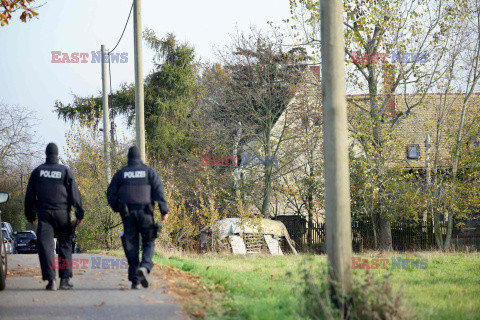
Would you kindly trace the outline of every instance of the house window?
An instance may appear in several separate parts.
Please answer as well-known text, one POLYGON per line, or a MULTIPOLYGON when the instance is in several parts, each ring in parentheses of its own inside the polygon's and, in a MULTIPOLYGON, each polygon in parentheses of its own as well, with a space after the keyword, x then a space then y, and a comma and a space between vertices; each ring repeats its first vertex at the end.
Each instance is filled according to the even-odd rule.
POLYGON ((414 144, 407 147, 407 159, 412 160, 418 160, 420 156, 420 148, 418 144, 414 144))

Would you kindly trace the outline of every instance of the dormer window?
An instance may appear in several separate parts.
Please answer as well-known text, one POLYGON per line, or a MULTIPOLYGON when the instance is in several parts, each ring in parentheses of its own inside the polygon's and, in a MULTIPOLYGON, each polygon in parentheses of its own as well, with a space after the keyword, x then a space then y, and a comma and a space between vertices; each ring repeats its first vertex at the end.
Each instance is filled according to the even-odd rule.
POLYGON ((412 160, 418 160, 420 156, 420 148, 418 144, 413 144, 407 147, 407 159, 412 160))

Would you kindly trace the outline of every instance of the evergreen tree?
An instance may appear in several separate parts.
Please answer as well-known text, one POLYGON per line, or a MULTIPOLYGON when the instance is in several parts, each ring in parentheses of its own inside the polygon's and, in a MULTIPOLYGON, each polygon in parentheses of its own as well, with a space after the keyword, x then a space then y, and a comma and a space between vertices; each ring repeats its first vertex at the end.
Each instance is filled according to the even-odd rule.
MULTIPOLYGON (((144 32, 144 38, 150 48, 155 50, 154 62, 155 70, 146 77, 144 90, 145 122, 146 140, 148 157, 153 160, 161 159, 168 161, 177 161, 193 147, 189 132, 192 128, 191 116, 196 99, 198 88, 196 78, 197 66, 196 68, 194 49, 187 44, 179 43, 173 34, 168 34, 160 40, 150 28, 144 32)), ((102 97, 82 97, 74 95, 74 101, 69 105, 56 100, 54 110, 60 119, 67 121, 90 121, 98 118, 102 111, 102 97)), ((111 98, 110 115, 113 120, 118 115, 128 116, 128 125, 133 125, 135 117, 135 85, 123 83, 111 98)))

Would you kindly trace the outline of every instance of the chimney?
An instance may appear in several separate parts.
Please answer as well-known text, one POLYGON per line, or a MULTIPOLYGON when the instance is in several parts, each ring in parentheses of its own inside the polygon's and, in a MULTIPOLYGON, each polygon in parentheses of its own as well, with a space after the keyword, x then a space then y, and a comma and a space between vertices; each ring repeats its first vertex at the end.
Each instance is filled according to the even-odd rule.
MULTIPOLYGON (((383 91, 386 97, 387 94, 391 92, 393 86, 395 81, 395 75, 396 69, 394 64, 385 63, 383 66, 383 87, 384 85, 383 91)), ((393 119, 396 115, 395 96, 394 92, 393 92, 385 107, 383 115, 384 119, 389 120, 393 119)))
POLYGON ((309 68, 310 68, 310 72, 315 75, 316 79, 320 81, 320 66, 318 65, 310 65, 309 68))

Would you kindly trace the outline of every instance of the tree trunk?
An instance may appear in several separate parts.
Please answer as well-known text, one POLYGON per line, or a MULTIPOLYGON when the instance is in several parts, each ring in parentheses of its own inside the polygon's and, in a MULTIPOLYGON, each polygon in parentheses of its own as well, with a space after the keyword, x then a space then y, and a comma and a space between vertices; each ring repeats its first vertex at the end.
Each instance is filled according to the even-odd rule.
POLYGON ((451 210, 449 216, 448 214, 447 231, 444 247, 445 251, 451 250, 450 249, 451 245, 451 241, 453 229, 453 210, 451 210))
POLYGON ((439 215, 438 208, 440 201, 440 190, 438 174, 439 175, 438 169, 439 153, 440 142, 441 128, 443 120, 443 114, 442 112, 437 120, 436 128, 435 149, 435 154, 433 170, 434 177, 433 182, 434 194, 432 206, 432 210, 434 229, 434 233, 436 245, 438 250, 443 250, 443 237, 440 226, 440 220, 439 215))
MULTIPOLYGON (((261 213, 264 218, 267 218, 269 214, 270 201, 271 191, 271 179, 270 175, 266 173, 265 176, 265 183, 263 199, 261 213)), ((267 171, 267 170, 268 169, 264 170, 267 171)))
POLYGON ((270 140, 271 134, 270 129, 271 131, 270 118, 269 120, 270 114, 267 109, 268 120, 267 121, 267 125, 265 133, 265 145, 264 152, 265 150, 264 173, 264 191, 262 207, 261 211, 261 215, 266 219, 269 215, 269 211, 270 203, 272 176, 271 178, 272 173, 271 166, 271 162, 266 158, 271 156, 270 151, 271 151, 270 140))
POLYGON ((313 247, 313 236, 312 232, 313 226, 313 178, 314 180, 313 173, 313 168, 314 167, 310 166, 309 171, 309 179, 307 195, 307 199, 308 203, 307 208, 307 219, 308 223, 307 236, 307 241, 309 249, 313 247))
POLYGON ((443 250, 443 237, 442 232, 440 227, 440 223, 439 214, 437 210, 435 210, 434 215, 434 224, 435 238, 438 250, 443 250))
POLYGON ((238 160, 239 162, 238 151, 238 147, 241 137, 242 131, 241 122, 238 122, 239 127, 238 127, 234 142, 233 150, 234 164, 237 166, 234 170, 234 195, 237 199, 240 198, 240 193, 242 189, 241 186, 242 173, 242 169, 239 165, 238 160))
POLYGON ((393 250, 392 241, 391 229, 391 225, 390 221, 389 221, 383 217, 382 216, 382 210, 378 210, 381 212, 377 213, 376 214, 376 224, 378 239, 378 244, 377 249, 383 251, 391 251, 393 250))
POLYGON ((372 212, 371 217, 372 221, 372 225, 374 240, 374 247, 377 248, 378 248, 378 244, 377 229, 375 216, 372 212))
MULTIPOLYGON (((463 140, 462 134, 465 121, 465 117, 467 106, 466 100, 463 101, 461 116, 459 126, 457 133, 455 151, 453 160, 452 171, 452 192, 455 192, 455 188, 456 184, 458 169, 458 161, 459 163, 461 145, 463 140)), ((449 250, 450 248, 453 229, 453 222, 454 208, 451 204, 448 216, 447 231, 446 238, 444 246, 444 250, 449 250)))
POLYGON ((382 111, 378 106, 377 95, 377 82, 375 78, 375 71, 373 66, 369 66, 369 73, 370 77, 369 82, 369 86, 371 109, 371 118, 373 121, 373 126, 372 131, 374 142, 374 156, 378 178, 377 176, 376 187, 378 191, 378 203, 374 206, 375 226, 377 230, 378 242, 377 250, 385 251, 393 251, 391 231, 391 224, 385 216, 384 209, 384 201, 385 193, 383 183, 385 180, 386 169, 382 151, 383 145, 383 140, 381 127, 382 111))

